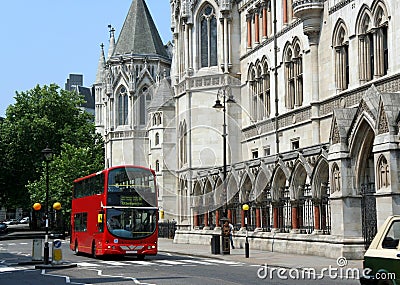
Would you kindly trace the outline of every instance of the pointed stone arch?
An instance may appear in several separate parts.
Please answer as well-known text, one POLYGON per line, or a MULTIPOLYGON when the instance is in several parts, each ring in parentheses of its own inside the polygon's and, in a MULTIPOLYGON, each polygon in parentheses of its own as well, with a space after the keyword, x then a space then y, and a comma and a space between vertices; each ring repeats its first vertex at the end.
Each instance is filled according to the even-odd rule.
POLYGON ((291 199, 296 200, 298 200, 303 194, 304 189, 308 175, 306 170, 303 164, 299 161, 298 161, 295 166, 293 171, 290 183, 290 195, 291 199))
POLYGON ((282 166, 278 166, 274 171, 272 177, 271 197, 273 201, 277 202, 281 196, 282 194, 283 189, 287 186, 287 181, 288 181, 287 177, 281 167, 282 166))
POLYGON ((249 202, 251 197, 250 196, 251 191, 252 193, 253 185, 252 180, 250 174, 247 172, 245 172, 242 178, 240 185, 240 201, 244 203, 245 202, 249 202))
POLYGON ((272 175, 272 173, 267 169, 261 168, 261 169, 258 173, 256 178, 255 178, 253 190, 251 194, 252 197, 254 197, 254 200, 258 200, 262 197, 260 197, 265 189, 267 188, 270 183, 272 175))
POLYGON ((320 200, 324 195, 328 195, 329 193, 329 165, 326 159, 322 157, 317 162, 312 175, 311 180, 311 185, 312 197, 315 199, 320 200))
POLYGON ((368 120, 364 117, 358 121, 354 135, 351 139, 350 146, 350 154, 353 159, 353 166, 355 170, 355 189, 361 189, 361 184, 371 183, 371 184, 375 182, 374 166, 373 159, 372 150, 375 137, 375 133, 373 128, 368 120))

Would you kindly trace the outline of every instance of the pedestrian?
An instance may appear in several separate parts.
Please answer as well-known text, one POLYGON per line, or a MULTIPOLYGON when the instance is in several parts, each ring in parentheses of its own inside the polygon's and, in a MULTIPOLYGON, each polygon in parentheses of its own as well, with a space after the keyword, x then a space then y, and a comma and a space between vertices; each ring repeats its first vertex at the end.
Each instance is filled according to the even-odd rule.
POLYGON ((233 225, 229 222, 229 236, 232 249, 235 249, 233 242, 233 237, 234 229, 233 225))

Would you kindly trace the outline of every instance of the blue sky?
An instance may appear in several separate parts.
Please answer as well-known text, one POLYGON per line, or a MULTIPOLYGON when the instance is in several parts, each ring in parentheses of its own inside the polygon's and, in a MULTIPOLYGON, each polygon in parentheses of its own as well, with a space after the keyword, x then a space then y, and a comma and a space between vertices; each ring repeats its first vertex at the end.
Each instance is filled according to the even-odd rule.
MULTIPOLYGON (((111 24, 116 30, 116 36, 118 36, 132 1, 132 0, 13 0, 3 2, 0 14, 1 37, 0 50, 2 61, 2 66, 0 70, 0 117, 4 117, 6 108, 14 102, 15 91, 25 91, 33 88, 37 84, 42 85, 55 83, 63 88, 67 78, 70 73, 84 74, 84 86, 90 86, 94 83, 100 51, 100 44, 104 42, 107 53, 109 34, 107 25, 111 24)), ((148 6, 164 43, 173 39, 170 28, 170 11, 169 0, 145 0, 148 6)))

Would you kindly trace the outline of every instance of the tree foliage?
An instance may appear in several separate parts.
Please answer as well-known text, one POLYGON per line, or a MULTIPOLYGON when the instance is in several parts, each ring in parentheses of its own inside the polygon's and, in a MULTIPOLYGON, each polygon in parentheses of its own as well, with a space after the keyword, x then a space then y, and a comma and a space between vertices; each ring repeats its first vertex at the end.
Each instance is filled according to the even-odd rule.
MULTIPOLYGON (((71 202, 73 182, 75 179, 98 171, 102 169, 104 165, 103 156, 98 154, 103 152, 102 144, 98 142, 91 147, 82 147, 76 146, 66 143, 62 144, 62 149, 60 155, 56 156, 49 164, 49 187, 49 207, 50 209, 55 202, 60 202, 62 206, 62 211, 65 217, 69 217, 71 206, 71 202)), ((31 199, 33 203, 38 202, 45 206, 46 188, 46 175, 45 171, 46 163, 43 161, 42 166, 43 171, 41 177, 37 181, 29 183, 27 186, 31 199)))
MULTIPOLYGON (((58 168, 63 160, 62 153, 69 153, 73 148, 83 156, 75 161, 77 169, 88 167, 92 164, 99 168, 98 162, 103 160, 102 142, 100 136, 96 134, 94 125, 91 121, 94 116, 81 110, 80 106, 84 103, 83 97, 76 93, 60 89, 58 85, 52 84, 48 86, 38 86, 25 92, 17 92, 15 98, 16 103, 8 107, 6 111, 6 117, 0 124, 0 147, 3 157, 0 163, 0 204, 9 208, 21 207, 29 210, 33 202, 29 194, 35 199, 39 197, 36 193, 33 186, 28 187, 31 192, 27 191, 27 185, 39 185, 44 172, 42 150, 47 146, 51 148, 57 157, 51 164, 52 172, 50 181, 54 179, 54 175, 60 180, 62 176, 65 181, 58 180, 60 188, 59 192, 66 191, 70 192, 70 188, 64 189, 65 184, 71 183, 73 172, 68 168, 66 173, 58 172, 66 170, 66 168, 58 168), (85 149, 92 155, 82 153, 85 149)), ((44 196, 39 200, 44 201, 44 196)))

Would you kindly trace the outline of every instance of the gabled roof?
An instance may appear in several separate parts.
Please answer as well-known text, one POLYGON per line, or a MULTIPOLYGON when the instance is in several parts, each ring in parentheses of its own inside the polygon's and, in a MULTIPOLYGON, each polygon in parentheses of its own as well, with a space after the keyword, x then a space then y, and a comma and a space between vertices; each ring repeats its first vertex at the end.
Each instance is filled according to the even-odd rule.
POLYGON ((163 108, 164 107, 172 107, 174 106, 173 91, 170 84, 169 80, 167 78, 163 78, 159 83, 159 84, 155 89, 154 95, 152 100, 148 107, 148 112, 153 112, 163 108))
POLYGON ((144 0, 133 0, 123 26, 117 41, 113 55, 132 54, 153 54, 168 57, 167 53, 147 6, 144 0))

